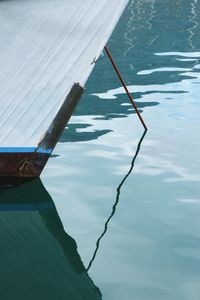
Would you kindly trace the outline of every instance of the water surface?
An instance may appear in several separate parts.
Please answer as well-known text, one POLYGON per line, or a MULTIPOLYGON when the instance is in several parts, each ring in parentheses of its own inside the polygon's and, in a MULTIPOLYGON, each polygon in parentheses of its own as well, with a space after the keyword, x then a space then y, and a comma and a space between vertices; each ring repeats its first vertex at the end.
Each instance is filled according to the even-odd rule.
MULTIPOLYGON (((44 293, 41 299, 79 299, 77 287, 85 282, 86 290, 81 299, 130 300, 134 299, 141 300, 197 300, 200 296, 200 247, 199 218, 200 208, 199 167, 200 163, 199 120, 200 106, 199 102, 200 76, 200 32, 199 23, 200 0, 171 0, 167 1, 153 0, 136 0, 130 2, 108 45, 120 68, 149 129, 144 137, 142 127, 119 82, 105 54, 101 56, 88 82, 86 92, 75 112, 41 178, 42 182, 26 185, 26 190, 32 196, 31 204, 50 202, 52 207, 52 215, 46 218, 57 228, 57 236, 44 217, 41 218, 41 204, 37 204, 35 215, 40 215, 36 222, 30 212, 23 210, 23 218, 19 217, 22 212, 18 206, 8 210, 3 197, 1 216, 4 227, 4 235, 10 225, 15 233, 4 236, 1 240, 5 264, 1 265, 3 285, 0 290, 1 299, 23 299, 21 295, 27 292, 27 278, 23 277, 23 290, 14 285, 15 297, 11 295, 9 289, 9 279, 11 271, 15 279, 20 270, 16 267, 16 259, 20 259, 19 264, 22 270, 31 276, 32 272, 43 278, 40 285, 36 280, 34 287, 30 285, 29 293, 33 294, 44 286, 44 293), (73 278, 74 289, 70 295, 69 269, 73 278), (35 235, 41 240, 39 253, 36 258, 34 247, 39 247, 35 235), (51 248, 44 241, 44 234, 50 244, 51 238, 57 244, 51 248), (45 187, 39 197, 37 192, 43 183, 45 187), (54 268, 55 276, 53 281, 50 267, 54 268), (10 249, 18 254, 10 258, 10 249), (21 227, 18 222, 26 219, 21 227), (76 263, 69 263, 74 256, 76 263), (42 268, 45 256, 45 269, 42 268), (20 254, 19 247, 25 251, 20 254), (51 286, 55 293, 51 293, 51 286)), ((3 195, 9 195, 10 202, 14 199, 11 190, 20 198, 17 203, 26 202, 28 198, 23 184, 17 188, 3 189, 3 195)), ((46 214, 47 207, 42 207, 42 214, 46 214)))

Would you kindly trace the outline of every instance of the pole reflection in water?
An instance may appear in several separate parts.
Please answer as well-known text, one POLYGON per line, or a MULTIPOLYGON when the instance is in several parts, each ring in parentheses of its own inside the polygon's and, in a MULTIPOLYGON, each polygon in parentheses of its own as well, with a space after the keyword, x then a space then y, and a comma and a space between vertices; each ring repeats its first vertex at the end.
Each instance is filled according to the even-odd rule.
POLYGON ((132 160, 131 165, 129 170, 120 183, 116 190, 117 192, 115 202, 112 208, 112 211, 110 215, 105 224, 103 233, 101 234, 96 243, 96 248, 92 257, 92 258, 89 263, 87 268, 87 272, 90 269, 96 257, 100 244, 100 242, 103 237, 106 233, 108 229, 108 225, 110 221, 114 215, 118 204, 120 199, 120 195, 121 189, 123 185, 131 173, 134 167, 136 159, 139 153, 141 146, 142 143, 147 132, 147 130, 145 130, 142 135, 137 146, 137 148, 134 156, 132 160))
POLYGON ((73 238, 68 235, 64 230, 54 204, 50 196, 45 189, 40 179, 36 179, 24 182, 5 180, 2 179, 0 183, 0 268, 0 299, 5 300, 41 299, 56 300, 66 299, 75 300, 83 299, 87 300, 91 299, 93 300, 102 299, 100 291, 94 284, 88 275, 86 270, 77 251, 77 245, 73 238))

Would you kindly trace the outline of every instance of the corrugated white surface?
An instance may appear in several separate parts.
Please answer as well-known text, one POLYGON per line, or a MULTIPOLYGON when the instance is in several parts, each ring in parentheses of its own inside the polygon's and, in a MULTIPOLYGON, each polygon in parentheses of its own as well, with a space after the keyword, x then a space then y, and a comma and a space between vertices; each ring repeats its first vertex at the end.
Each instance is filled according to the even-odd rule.
POLYGON ((94 66, 92 61, 99 56, 126 5, 129 0, 8 0, 0 0, 0 7, 0 147, 21 147, 36 146, 52 122, 72 86, 76 82, 84 85, 94 66))

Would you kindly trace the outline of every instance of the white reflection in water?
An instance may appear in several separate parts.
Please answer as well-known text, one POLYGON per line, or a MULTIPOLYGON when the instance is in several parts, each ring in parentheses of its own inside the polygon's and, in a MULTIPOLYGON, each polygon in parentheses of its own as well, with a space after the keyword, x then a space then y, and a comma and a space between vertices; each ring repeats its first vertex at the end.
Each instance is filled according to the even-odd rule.
POLYGON ((147 75, 157 72, 175 72, 179 71, 183 72, 192 71, 192 69, 185 68, 181 68, 167 67, 162 67, 164 68, 159 68, 147 70, 140 71, 136 74, 139 75, 147 75))
POLYGON ((115 160, 120 160, 120 156, 119 158, 116 152, 107 151, 103 150, 90 150, 92 151, 88 151, 87 154, 87 155, 101 158, 106 158, 110 160, 110 159, 115 160))
POLYGON ((183 59, 185 58, 182 59, 178 58, 175 60, 179 61, 188 62, 192 62, 197 61, 197 59, 191 58, 187 58, 183 59))
POLYGON ((196 47, 194 45, 195 31, 196 29, 199 25, 197 21, 197 6, 198 0, 194 0, 192 1, 191 2, 191 13, 192 17, 188 19, 190 20, 189 21, 192 25, 191 27, 187 29, 188 33, 189 33, 189 37, 188 40, 192 50, 196 47))
POLYGON ((163 52, 161 53, 154 53, 155 55, 160 56, 176 56, 187 57, 196 58, 200 58, 200 52, 163 52))
POLYGON ((191 182, 200 182, 200 173, 194 173, 183 167, 174 162, 161 157, 157 157, 154 155, 141 155, 140 157, 141 159, 140 164, 135 167, 135 173, 150 175, 155 176, 165 174, 166 176, 164 180, 166 182, 184 182, 182 181, 191 182))
POLYGON ((129 12, 129 16, 128 20, 127 25, 128 30, 124 33, 125 44, 127 45, 127 49, 124 52, 124 57, 128 56, 129 52, 133 49, 134 49, 136 45, 140 40, 137 36, 141 37, 140 36, 139 32, 144 33, 144 31, 147 31, 148 33, 146 44, 151 47, 159 37, 159 35, 156 35, 153 29, 153 25, 152 23, 156 13, 155 6, 155 0, 147 1, 135 0, 131 0, 128 8, 129 12), (141 20, 143 19, 146 21, 139 23, 140 19, 141 20))
POLYGON ((179 202, 189 204, 198 204, 199 206, 200 202, 200 199, 188 198, 181 198, 176 200, 179 202))

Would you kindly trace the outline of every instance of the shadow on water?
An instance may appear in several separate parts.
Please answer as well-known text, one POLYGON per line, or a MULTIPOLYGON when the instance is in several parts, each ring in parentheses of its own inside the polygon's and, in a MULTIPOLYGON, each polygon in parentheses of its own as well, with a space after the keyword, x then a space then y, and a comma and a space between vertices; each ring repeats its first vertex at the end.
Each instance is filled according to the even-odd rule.
POLYGON ((2 180, 0 186, 0 254, 1 258, 0 263, 0 299, 8 300, 25 299, 68 299, 72 300, 83 299, 102 299, 100 291, 94 284, 88 275, 86 270, 77 251, 76 241, 65 232, 51 197, 45 189, 40 179, 23 182, 12 180, 2 180))
POLYGON ((96 248, 92 257, 92 258, 89 263, 87 268, 87 272, 90 269, 95 259, 100 246, 100 243, 102 239, 106 233, 108 229, 108 225, 115 213, 119 202, 120 198, 121 189, 123 185, 133 170, 134 166, 135 166, 135 162, 139 153, 141 146, 147 132, 146 130, 145 130, 138 143, 136 151, 132 160, 131 165, 129 170, 120 183, 116 190, 117 191, 115 200, 114 204, 112 208, 112 211, 106 222, 104 226, 104 229, 102 233, 98 239, 96 243, 96 248))
MULTIPOLYGON (((120 118, 122 115, 127 116, 130 114, 132 114, 136 112, 132 110, 130 111, 130 106, 126 106, 123 104, 130 104, 130 102, 126 94, 121 94, 116 97, 116 99, 105 99, 100 99, 98 96, 98 92, 92 91, 96 93, 91 94, 87 94, 87 93, 83 96, 75 112, 75 115, 78 116, 90 115, 95 116, 103 116, 107 119, 120 118)), ((141 101, 135 101, 138 108, 142 113, 141 108, 157 106, 160 103, 157 101, 146 101, 144 102, 140 100, 141 101)), ((143 93, 138 93, 134 92, 133 95, 134 99, 138 99, 142 98, 143 93)), ((110 90, 108 89, 114 86, 112 84, 108 85, 105 84, 103 89, 101 90, 104 91, 110 90), (106 88, 107 85, 107 89, 106 88)), ((112 78, 116 76, 113 70, 112 78)))
MULTIPOLYGON (((117 100, 110 101, 109 100, 105 107, 102 100, 91 95, 87 98, 83 99, 83 104, 79 104, 76 112, 76 116, 92 115, 94 120, 108 120, 118 118, 124 118, 131 114, 135 114, 136 113, 131 104, 129 107, 129 101, 126 95, 121 95, 117 97, 117 100), (124 98, 128 105, 128 106, 121 106, 122 103, 124 103, 123 98, 124 98), (94 103, 92 102, 90 97, 94 97, 94 103), (90 102, 90 104, 86 102, 90 102)), ((92 125, 90 124, 72 123, 67 125, 59 141, 62 143, 69 142, 84 142, 93 140, 97 139, 106 134, 110 133, 112 130, 108 129, 100 130, 95 130, 93 129, 89 130, 92 125), (88 131, 84 130, 88 128, 88 131)), ((139 112, 142 113, 144 108, 147 107, 156 106, 160 103, 155 101, 153 102, 139 102, 135 101, 139 112)), ((138 99, 142 97, 142 93, 135 93, 136 98, 138 99)))
POLYGON ((82 132, 78 131, 89 127, 93 125, 87 124, 82 124, 74 123, 72 124, 68 124, 66 129, 64 131, 59 141, 62 142, 71 142, 88 141, 97 139, 102 136, 112 131, 107 129, 103 130, 85 131, 85 130, 82 132))

